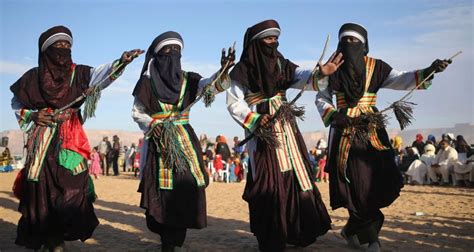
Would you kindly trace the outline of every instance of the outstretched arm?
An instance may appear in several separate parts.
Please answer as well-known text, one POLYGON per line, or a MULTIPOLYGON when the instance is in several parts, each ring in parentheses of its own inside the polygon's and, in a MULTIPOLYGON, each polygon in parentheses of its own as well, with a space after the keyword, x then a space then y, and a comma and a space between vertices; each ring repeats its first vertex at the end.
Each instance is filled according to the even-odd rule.
POLYGON ((318 63, 316 70, 303 70, 297 67, 295 74, 295 83, 290 88, 301 89, 304 85, 306 90, 320 91, 326 89, 328 85, 328 76, 332 74, 343 64, 342 53, 337 54, 333 53, 327 62, 323 65, 318 63))
POLYGON ((116 60, 111 63, 104 64, 97 67, 91 69, 91 78, 89 83, 89 87, 94 87, 98 85, 101 90, 107 87, 114 81, 119 77, 120 77, 124 70, 126 66, 130 63, 137 57, 145 51, 139 49, 135 49, 130 51, 126 51, 122 54, 121 58, 116 60))
POLYGON ((451 62, 451 60, 442 60, 436 59, 428 68, 412 71, 400 71, 393 69, 390 72, 387 78, 380 87, 383 88, 398 90, 409 90, 417 87, 417 89, 427 89, 431 86, 432 82, 432 77, 423 83, 422 83, 424 79, 428 77, 432 72, 436 73, 444 71, 451 62))

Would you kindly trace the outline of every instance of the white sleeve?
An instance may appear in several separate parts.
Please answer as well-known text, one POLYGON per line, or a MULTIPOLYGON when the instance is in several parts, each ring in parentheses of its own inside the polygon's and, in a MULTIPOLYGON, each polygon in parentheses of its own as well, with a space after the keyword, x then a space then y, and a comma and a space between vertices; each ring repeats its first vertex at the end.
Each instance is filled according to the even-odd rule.
POLYGON ((326 89, 328 85, 328 78, 327 76, 322 78, 320 78, 320 74, 319 69, 312 75, 312 70, 304 69, 298 67, 295 71, 295 80, 293 84, 292 83, 291 88, 300 89, 308 82, 308 83, 305 88, 307 90, 318 91, 326 89))
MULTIPOLYGON (((230 87, 231 80, 230 79, 228 75, 224 76, 220 76, 222 77, 218 80, 214 82, 216 83, 210 88, 210 90, 213 94, 217 94, 224 91, 230 87)), ((207 78, 201 78, 198 85, 198 93, 200 93, 203 88, 210 83, 217 77, 218 73, 214 73, 211 77, 207 78)))
POLYGON ((332 101, 332 96, 333 96, 331 88, 326 88, 326 89, 319 91, 316 96, 316 100, 315 102, 318 110, 323 121, 325 126, 328 127, 330 124, 330 119, 333 113, 337 111, 332 101))
MULTIPOLYGON (((423 70, 407 71, 400 71, 392 69, 388 76, 386 80, 382 83, 381 88, 393 89, 396 90, 409 90, 413 88, 422 82, 425 77, 423 75, 423 70)), ((416 89, 428 89, 432 84, 431 80, 427 81, 416 89)))
POLYGON ((250 108, 245 100, 245 96, 246 88, 241 86, 238 82, 232 80, 232 83, 227 91, 227 108, 230 114, 235 121, 240 125, 248 130, 253 131, 256 127, 258 119, 261 115, 255 112, 250 108))
POLYGON ((121 71, 115 72, 118 68, 120 64, 119 65, 119 60, 115 60, 114 62, 101 65, 97 67, 91 69, 91 78, 89 83, 89 87, 93 87, 94 86, 99 85, 101 90, 106 88, 122 74, 125 68, 123 67, 121 71))
POLYGON ((137 99, 139 98, 135 98, 132 110, 132 117, 137 124, 138 124, 140 128, 144 133, 148 132, 153 121, 153 119, 145 112, 145 108, 143 104, 137 99))

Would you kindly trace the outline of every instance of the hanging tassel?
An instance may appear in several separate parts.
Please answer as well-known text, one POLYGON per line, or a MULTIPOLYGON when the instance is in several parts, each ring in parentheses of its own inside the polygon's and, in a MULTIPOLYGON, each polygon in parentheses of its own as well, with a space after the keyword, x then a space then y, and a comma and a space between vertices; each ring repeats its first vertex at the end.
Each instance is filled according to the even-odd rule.
POLYGON ((291 104, 287 102, 283 102, 279 108, 280 112, 278 116, 280 117, 275 120, 282 119, 289 123, 293 121, 295 117, 297 117, 301 120, 304 120, 305 108, 302 106, 298 106, 294 104, 291 104))
POLYGON ((84 109, 83 114, 83 119, 84 123, 87 119, 94 117, 95 117, 95 113, 97 106, 99 100, 101 96, 101 90, 97 88, 93 88, 95 89, 90 94, 86 96, 84 109))
POLYGON ((212 103, 213 103, 215 99, 215 95, 214 92, 211 91, 210 88, 207 88, 203 93, 203 100, 205 107, 210 107, 212 103))
POLYGON ((162 152, 163 160, 165 167, 174 167, 177 172, 183 172, 189 169, 189 165, 185 153, 182 151, 176 126, 171 122, 167 121, 162 124, 162 128, 160 138, 158 143, 160 148, 158 149, 162 152))
POLYGON ((393 109, 396 118, 399 123, 401 130, 403 130, 412 123, 413 118, 414 120, 413 113, 413 109, 416 104, 411 102, 405 101, 396 101, 398 102, 394 102, 391 106, 393 109))
POLYGON ((255 136, 256 136, 265 143, 268 147, 274 148, 278 148, 282 145, 281 144, 277 138, 276 134, 272 131, 272 127, 260 127, 255 130, 255 136))
POLYGON ((366 143, 370 141, 368 131, 369 133, 369 127, 374 127, 377 129, 382 129, 386 127, 388 119, 388 116, 379 112, 375 112, 377 113, 372 113, 364 114, 358 117, 351 118, 351 126, 353 127, 353 131, 351 133, 351 138, 350 138, 352 142, 361 143, 366 143))

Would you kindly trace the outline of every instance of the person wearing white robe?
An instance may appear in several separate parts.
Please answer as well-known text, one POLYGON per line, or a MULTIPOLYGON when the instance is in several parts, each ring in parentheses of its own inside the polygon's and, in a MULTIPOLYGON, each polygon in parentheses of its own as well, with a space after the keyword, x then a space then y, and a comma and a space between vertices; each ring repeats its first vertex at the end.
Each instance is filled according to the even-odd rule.
POLYGON ((431 144, 427 144, 424 148, 424 152, 421 156, 419 160, 415 160, 409 167, 406 173, 405 174, 409 176, 410 176, 410 181, 414 184, 424 184, 426 180, 424 179, 427 177, 428 169, 434 162, 436 157, 435 152, 435 147, 431 144))
POLYGON ((450 172, 454 167, 458 160, 458 153, 453 147, 449 146, 448 141, 442 140, 439 144, 441 148, 436 157, 433 165, 428 168, 428 173, 430 178, 433 183, 438 183, 439 181, 437 175, 440 174, 442 178, 442 184, 445 185, 449 183, 449 178, 450 172))

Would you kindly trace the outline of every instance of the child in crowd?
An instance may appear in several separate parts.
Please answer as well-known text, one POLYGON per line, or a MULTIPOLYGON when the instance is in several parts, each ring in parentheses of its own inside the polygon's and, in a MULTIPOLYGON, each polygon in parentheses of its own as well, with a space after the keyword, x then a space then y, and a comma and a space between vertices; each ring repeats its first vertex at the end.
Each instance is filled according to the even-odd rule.
POLYGON ((102 170, 100 164, 100 158, 97 147, 95 147, 92 149, 91 156, 91 164, 89 168, 89 174, 92 175, 97 179, 99 178, 98 175, 102 173, 102 170))

